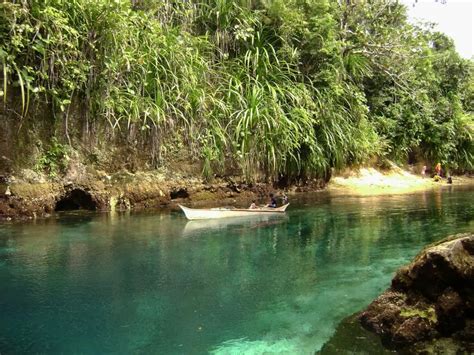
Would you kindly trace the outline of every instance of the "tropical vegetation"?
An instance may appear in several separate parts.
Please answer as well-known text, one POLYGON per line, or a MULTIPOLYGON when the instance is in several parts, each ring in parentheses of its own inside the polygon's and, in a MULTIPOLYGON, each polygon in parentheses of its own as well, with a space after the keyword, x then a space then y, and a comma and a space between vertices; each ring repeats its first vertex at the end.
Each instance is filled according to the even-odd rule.
POLYGON ((457 53, 451 39, 427 25, 412 25, 407 20, 406 8, 396 0, 113 0, 11 0, 0 3, 0 94, 3 98, 4 121, 0 127, 14 127, 17 133, 6 140, 28 152, 21 162, 50 168, 59 164, 50 160, 64 155, 62 149, 67 147, 100 161, 98 150, 120 149, 124 162, 128 156, 141 155, 143 167, 159 167, 182 157, 199 163, 206 178, 235 168, 250 180, 313 177, 326 177, 331 169, 389 159, 404 163, 417 161, 438 162, 461 171, 474 169, 473 117, 474 107, 474 64, 457 53), (60 147, 60 154, 47 153, 60 147))

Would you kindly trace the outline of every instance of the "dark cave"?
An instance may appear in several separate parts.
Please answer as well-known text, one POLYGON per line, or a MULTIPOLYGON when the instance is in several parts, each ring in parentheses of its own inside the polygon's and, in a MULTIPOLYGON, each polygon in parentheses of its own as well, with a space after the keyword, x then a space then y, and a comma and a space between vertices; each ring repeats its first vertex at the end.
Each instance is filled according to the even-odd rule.
POLYGON ((170 197, 173 201, 173 199, 182 198, 188 198, 189 196, 188 192, 183 188, 179 188, 181 189, 175 190, 170 192, 170 197))
POLYGON ((79 189, 74 189, 69 192, 59 200, 56 204, 55 211, 61 211, 84 210, 96 210, 97 208, 96 202, 93 200, 91 195, 87 192, 83 190, 79 189))

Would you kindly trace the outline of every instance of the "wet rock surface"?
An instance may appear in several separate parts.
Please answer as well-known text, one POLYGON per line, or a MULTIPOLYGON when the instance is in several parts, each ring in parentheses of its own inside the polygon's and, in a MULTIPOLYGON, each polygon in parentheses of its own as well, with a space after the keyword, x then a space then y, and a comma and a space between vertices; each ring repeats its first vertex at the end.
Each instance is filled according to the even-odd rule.
POLYGON ((323 355, 357 354, 394 354, 396 351, 384 348, 379 337, 375 334, 363 328, 358 320, 357 313, 344 319, 338 326, 334 334, 316 354, 323 355))
MULTIPOLYGON (((0 220, 24 219, 48 216, 53 212, 73 210, 100 210, 104 211, 153 209, 176 205, 182 203, 193 205, 198 207, 234 205, 245 207, 250 200, 255 199, 263 203, 267 200, 268 193, 273 192, 279 195, 283 190, 270 183, 257 183, 251 184, 241 181, 239 177, 233 178, 229 177, 215 178, 211 183, 195 177, 176 174, 168 174, 157 171, 132 173, 125 171, 118 172, 110 175, 103 171, 95 171, 88 173, 81 170, 81 173, 68 174, 62 179, 50 182, 45 182, 44 178, 29 171, 25 172, 22 177, 10 177, 3 179, 0 183, 0 220)), ((288 186, 285 192, 314 191, 324 187, 324 181, 314 180, 299 186, 288 186)))
POLYGON ((450 237, 426 248, 407 266, 399 270, 393 280, 390 288, 376 299, 358 317, 364 327, 380 336, 384 345, 389 348, 411 353, 474 353, 474 233, 465 233, 450 237))

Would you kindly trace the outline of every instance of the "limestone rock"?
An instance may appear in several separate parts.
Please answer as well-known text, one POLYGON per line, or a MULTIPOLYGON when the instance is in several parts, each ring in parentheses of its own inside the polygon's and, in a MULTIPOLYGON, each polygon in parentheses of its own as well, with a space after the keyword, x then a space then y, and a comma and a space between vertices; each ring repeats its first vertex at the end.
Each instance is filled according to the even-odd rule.
POLYGON ((46 182, 47 180, 44 174, 35 171, 31 169, 24 169, 20 171, 20 176, 23 181, 28 183, 37 184, 42 184, 46 182))
POLYGON ((447 287, 452 286, 455 288, 464 288, 468 281, 474 279, 474 254, 472 245, 473 241, 468 237, 465 238, 459 237, 453 240, 448 240, 432 246, 426 249, 416 257, 414 261, 407 267, 401 269, 397 274, 392 282, 392 288, 404 291, 409 289, 414 290, 433 300, 437 298, 447 287))
POLYGON ((459 340, 459 349, 470 348, 474 343, 474 337, 468 338, 473 334, 474 314, 474 234, 468 233, 454 236, 430 246, 424 250, 407 266, 400 269, 392 281, 392 286, 369 305, 367 309, 359 315, 359 320, 364 327, 380 335, 384 344, 397 349, 418 344, 425 343, 437 338, 448 337, 459 340))

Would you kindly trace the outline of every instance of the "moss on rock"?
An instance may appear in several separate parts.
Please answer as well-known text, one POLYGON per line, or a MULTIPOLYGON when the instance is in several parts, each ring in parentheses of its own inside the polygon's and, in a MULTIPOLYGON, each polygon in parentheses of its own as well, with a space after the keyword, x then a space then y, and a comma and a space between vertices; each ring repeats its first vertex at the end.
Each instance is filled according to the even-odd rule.
POLYGON ((459 349, 464 349, 474 345, 474 337, 467 341, 464 335, 472 333, 470 329, 473 323, 474 267, 474 257, 471 247, 474 241, 474 234, 467 233, 453 236, 426 248, 417 256, 411 264, 399 270, 393 280, 390 288, 370 304, 368 308, 359 315, 359 319, 364 327, 380 335, 385 345, 392 348, 403 349, 409 346, 422 350, 417 344, 432 344, 433 340, 446 337, 461 339, 459 343, 459 349))

